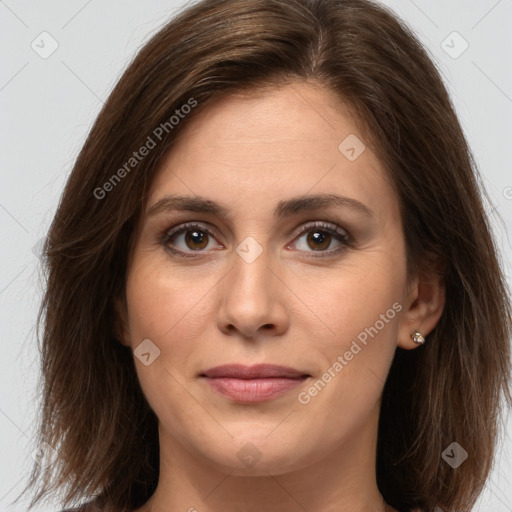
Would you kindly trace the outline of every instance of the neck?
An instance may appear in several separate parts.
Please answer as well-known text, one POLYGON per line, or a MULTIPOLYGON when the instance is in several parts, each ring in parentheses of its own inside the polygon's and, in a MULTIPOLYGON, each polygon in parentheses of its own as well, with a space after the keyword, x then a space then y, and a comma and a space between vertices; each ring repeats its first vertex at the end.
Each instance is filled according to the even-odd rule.
POLYGON ((257 476, 238 475, 235 468, 221 467, 199 453, 188 450, 160 427, 160 471, 157 489, 149 501, 135 512, 169 512, 179 510, 191 512, 215 512, 226 509, 228 503, 230 510, 242 510, 246 512, 295 512, 299 511, 318 512, 390 512, 395 511, 385 503, 377 487, 375 472, 378 413, 378 407, 370 420, 348 439, 342 440, 327 454, 318 454, 317 459, 305 466, 295 461, 291 452, 288 463, 292 471, 274 474, 263 469, 257 476))

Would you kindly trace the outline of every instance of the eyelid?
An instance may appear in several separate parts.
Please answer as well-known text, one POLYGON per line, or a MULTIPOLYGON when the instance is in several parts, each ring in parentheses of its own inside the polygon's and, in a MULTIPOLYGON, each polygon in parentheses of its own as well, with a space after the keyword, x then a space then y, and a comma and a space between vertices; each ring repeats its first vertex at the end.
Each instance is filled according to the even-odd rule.
POLYGON ((205 231, 210 234, 216 234, 217 232, 213 226, 206 222, 196 221, 188 222, 179 224, 170 228, 167 228, 163 233, 166 238, 170 238, 176 234, 180 233, 189 229, 197 228, 201 228, 205 231))
MULTIPOLYGON (((208 235, 213 236, 219 245, 223 245, 217 240, 218 236, 217 231, 213 226, 206 222, 196 221, 192 221, 179 224, 172 227, 164 230, 159 237, 159 240, 164 246, 169 247, 169 243, 172 238, 185 232, 192 229, 197 228, 207 233, 208 235)), ((182 253, 183 251, 176 249, 176 252, 182 253)), ((208 251, 196 251, 199 252, 210 252, 208 251)), ((186 251, 192 253, 195 251, 186 251)))
POLYGON ((346 239, 349 242, 352 238, 350 234, 347 230, 336 224, 329 221, 325 221, 320 220, 316 221, 311 221, 303 224, 295 230, 292 235, 294 241, 297 236, 302 235, 308 231, 308 230, 315 229, 323 230, 329 232, 331 231, 346 239))
MULTIPOLYGON (((341 240, 340 243, 343 247, 336 249, 331 249, 323 251, 319 251, 315 254, 316 251, 311 251, 313 257, 317 257, 326 256, 338 253, 342 250, 354 245, 354 240, 348 231, 337 224, 329 221, 319 220, 304 223, 294 230, 292 236, 292 241, 286 246, 287 248, 296 241, 297 237, 302 236, 313 229, 321 230, 339 236, 341 240)), ((214 236, 217 242, 222 245, 218 240, 217 230, 212 225, 207 222, 201 221, 192 221, 190 222, 185 222, 164 230, 159 237, 160 243, 176 254, 189 255, 184 257, 195 257, 191 254, 198 253, 208 253, 211 251, 182 251, 178 249, 172 248, 169 245, 170 240, 175 236, 192 229, 198 228, 204 231, 209 235, 214 236)))

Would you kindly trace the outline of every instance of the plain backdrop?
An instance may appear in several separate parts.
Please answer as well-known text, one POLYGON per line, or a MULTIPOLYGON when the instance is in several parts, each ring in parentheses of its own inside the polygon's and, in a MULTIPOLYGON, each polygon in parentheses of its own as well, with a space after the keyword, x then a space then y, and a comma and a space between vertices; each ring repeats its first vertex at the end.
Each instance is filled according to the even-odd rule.
MULTIPOLYGON (((34 327, 42 290, 37 246, 47 231, 69 172, 95 118, 113 86, 137 51, 185 2, 181 0, 113 0, 24 1, 8 0, 0 2, 1 64, 0 68, 1 152, 0 220, 2 247, 0 267, 0 355, 0 511, 26 511, 26 504, 10 505, 26 480, 34 450, 33 435, 38 412, 37 383, 39 364, 34 327)), ((385 4, 397 12, 413 29, 428 49, 442 73, 479 166, 489 198, 487 206, 510 284, 511 268, 509 235, 512 225, 512 173, 510 169, 512 90, 510 51, 512 47, 512 0, 386 0, 385 4)), ((492 477, 475 511, 496 512, 512 511, 512 423, 503 426, 501 443, 492 477)), ((37 510, 54 512, 60 508, 57 503, 37 510)))

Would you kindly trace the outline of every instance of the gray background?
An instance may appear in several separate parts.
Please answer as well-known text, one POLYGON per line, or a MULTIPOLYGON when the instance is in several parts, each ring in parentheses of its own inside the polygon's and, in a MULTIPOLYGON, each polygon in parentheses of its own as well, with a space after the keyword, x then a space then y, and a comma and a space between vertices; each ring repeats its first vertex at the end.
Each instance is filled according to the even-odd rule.
MULTIPOLYGON (((38 360, 34 329, 37 309, 41 296, 41 281, 37 255, 38 243, 45 235, 71 167, 104 100, 136 51, 183 4, 183 0, 119 1, 93 0, 45 1, 0 1, 0 32, 2 36, 2 65, 0 69, 0 105, 2 114, 0 216, 2 246, 0 284, 0 366, 0 511, 25 511, 26 505, 9 506, 26 479, 35 445, 32 441, 38 405, 36 395, 38 360), (58 44, 56 51, 48 56, 53 44, 58 44), (45 30, 51 36, 39 36, 45 30)), ((509 164, 511 143, 512 77, 509 52, 512 47, 512 0, 431 1, 425 0, 386 0, 385 4, 393 8, 417 33, 440 67, 482 174, 490 199, 488 207, 510 284, 511 280, 510 241, 508 237, 512 226, 512 175, 509 164)), ((510 419, 503 429, 503 440, 492 477, 475 510, 497 512, 512 511, 511 423, 510 419)), ((56 505, 37 509, 52 512, 58 509, 56 505)))

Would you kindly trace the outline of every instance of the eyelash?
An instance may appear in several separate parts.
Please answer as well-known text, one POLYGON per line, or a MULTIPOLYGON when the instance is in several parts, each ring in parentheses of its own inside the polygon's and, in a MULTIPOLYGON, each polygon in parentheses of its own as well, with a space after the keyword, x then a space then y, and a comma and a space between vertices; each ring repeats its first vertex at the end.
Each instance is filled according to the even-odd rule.
MULTIPOLYGON (((300 238, 304 235, 314 230, 324 232, 334 236, 342 245, 337 249, 325 250, 319 250, 317 254, 313 254, 309 257, 316 258, 327 257, 337 255, 354 246, 354 241, 348 232, 335 224, 328 223, 321 221, 307 223, 302 230, 297 233, 293 240, 300 238)), ((197 222, 190 222, 173 227, 162 232, 159 238, 161 244, 170 252, 175 256, 182 259, 198 257, 188 254, 193 253, 209 252, 204 250, 190 251, 181 251, 170 246, 171 240, 181 234, 193 229, 195 229, 215 238, 215 233, 205 225, 197 222)), ((315 253, 316 251, 304 251, 315 253)))

